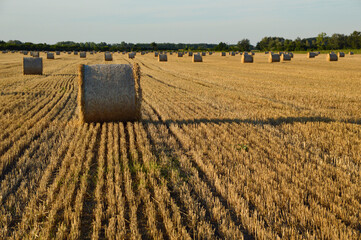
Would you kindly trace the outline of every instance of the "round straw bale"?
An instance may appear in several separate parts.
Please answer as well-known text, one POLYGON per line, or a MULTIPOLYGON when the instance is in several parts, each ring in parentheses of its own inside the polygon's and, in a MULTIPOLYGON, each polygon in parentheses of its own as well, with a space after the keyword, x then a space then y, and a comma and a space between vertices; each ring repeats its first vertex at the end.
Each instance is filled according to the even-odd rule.
POLYGON ((23 51, 24 56, 25 55, 28 55, 28 51, 23 51))
POLYGON ((338 61, 338 56, 334 53, 330 53, 329 55, 328 53, 326 59, 329 61, 338 61))
POLYGON ((350 51, 349 54, 350 55, 354 55, 354 52, 350 51))
POLYGON ((194 54, 192 58, 192 62, 202 62, 202 56, 198 54, 194 54))
POLYGON ((49 53, 48 51, 47 55, 47 59, 54 59, 54 53, 49 53))
POLYGON ((188 56, 193 56, 193 52, 189 51, 191 52, 188 52, 188 56))
POLYGON ((161 62, 167 62, 167 55, 165 54, 159 54, 158 57, 158 61, 161 62))
POLYGON ((241 63, 253 63, 253 56, 251 55, 245 54, 241 56, 241 63))
POLYGON ((269 51, 266 51, 265 54, 269 54, 269 51))
POLYGON ((43 67, 42 58, 38 58, 24 57, 23 60, 23 74, 25 75, 27 74, 42 75, 43 69, 43 67))
POLYGON ((133 52, 129 53, 128 54, 128 58, 133 59, 135 58, 135 53, 133 52))
POLYGON ((154 57, 158 57, 159 53, 158 52, 154 52, 154 57))
POLYGON ((56 55, 60 55, 60 51, 56 51, 56 55))
POLYGON ((292 59, 294 57, 293 53, 288 53, 292 59))
POLYGON ((74 55, 78 55, 78 51, 74 51, 74 55))
POLYGON ((110 52, 106 52, 104 53, 105 61, 112 61, 113 60, 112 55, 110 52))
POLYGON ((78 95, 79 117, 81 123, 88 122, 132 121, 139 120, 141 116, 141 110, 142 92, 140 86, 140 70, 139 66, 136 62, 133 66, 126 64, 114 64, 92 65, 80 65, 79 70, 79 82, 78 95))
POLYGON ((233 52, 230 52, 231 57, 232 56, 235 56, 235 52, 231 51, 233 52))
POLYGON ((32 51, 30 55, 33 57, 39 57, 39 52, 37 52, 33 51, 33 53, 32 51))
POLYGON ((220 55, 221 56, 226 56, 226 53, 225 52, 221 52, 220 55))
POLYGON ((289 54, 283 53, 282 53, 280 57, 280 60, 283 61, 291 61, 291 56, 289 54))
POLYGON ((182 52, 178 52, 178 57, 183 57, 183 53, 182 52))
POLYGON ((68 54, 71 54, 71 51, 68 51, 68 54))
POLYGON ((337 56, 338 54, 338 57, 345 57, 345 53, 343 52, 338 52, 337 56))
POLYGON ((86 58, 86 52, 80 52, 79 56, 80 54, 80 58, 86 58))
POLYGON ((316 57, 316 53, 312 52, 308 52, 307 54, 307 58, 315 58, 316 57))
POLYGON ((201 55, 202 56, 206 56, 206 52, 202 52, 201 55))
POLYGON ((214 53, 212 52, 207 53, 210 55, 211 55, 214 53))
POLYGON ((268 61, 269 63, 276 62, 280 62, 280 55, 278 54, 269 54, 269 58, 268 61))

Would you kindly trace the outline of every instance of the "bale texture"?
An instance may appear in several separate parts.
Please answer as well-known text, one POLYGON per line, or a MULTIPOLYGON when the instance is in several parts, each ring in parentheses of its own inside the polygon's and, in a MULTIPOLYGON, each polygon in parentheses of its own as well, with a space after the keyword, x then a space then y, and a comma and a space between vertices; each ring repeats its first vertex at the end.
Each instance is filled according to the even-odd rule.
POLYGON ((251 55, 245 54, 241 56, 241 63, 253 63, 253 56, 251 55))
POLYGON ((269 54, 269 57, 268 62, 271 63, 276 62, 280 62, 280 55, 278 54, 269 54))
POLYGON ((161 62, 167 62, 167 55, 165 54, 159 54, 158 57, 158 61, 161 62))
POLYGON ((192 62, 202 62, 202 56, 198 54, 194 54, 192 58, 192 62))
POLYGON ((139 65, 135 63, 133 66, 126 64, 114 64, 92 65, 80 65, 79 70, 79 91, 78 95, 79 117, 80 123, 89 122, 100 122, 123 121, 132 121, 139 120, 141 116, 141 110, 142 92, 140 86, 140 70, 139 65))
POLYGON ((327 58, 325 58, 329 61, 338 61, 338 56, 334 53, 329 53, 331 54, 327 54, 327 58))
POLYGON ((80 52, 80 58, 86 58, 86 52, 80 52))
POLYGON ((338 52, 337 56, 338 54, 338 57, 345 57, 345 53, 343 52, 338 52))
POLYGON ((279 60, 284 61, 291 61, 291 56, 289 54, 283 53, 282 54, 280 57, 281 59, 279 60))
POLYGON ((47 59, 54 59, 54 53, 47 53, 47 59))
POLYGON ((105 54, 104 52, 105 61, 112 61, 113 60, 112 55, 110 52, 106 52, 105 54))
POLYGON ((42 75, 43 69, 43 65, 42 58, 38 58, 24 57, 23 60, 23 73, 24 75, 31 74, 38 75, 42 75))

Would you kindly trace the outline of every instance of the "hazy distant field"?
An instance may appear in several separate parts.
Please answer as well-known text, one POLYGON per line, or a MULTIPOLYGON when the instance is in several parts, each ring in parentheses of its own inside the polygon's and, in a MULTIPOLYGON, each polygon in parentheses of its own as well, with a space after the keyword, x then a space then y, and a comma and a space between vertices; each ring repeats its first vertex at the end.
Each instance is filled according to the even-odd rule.
POLYGON ((133 61, 121 54, 113 54, 113 64, 138 62, 141 68, 143 96, 142 110, 143 121, 133 123, 77 124, 77 96, 78 64, 104 64, 104 54, 89 55, 84 59, 63 53, 54 60, 48 60, 43 52, 44 76, 22 75, 22 54, 0 54, 0 240, 11 236, 20 239, 74 238, 147 239, 253 239, 299 238, 332 239, 361 239, 361 55, 347 56, 336 62, 327 62, 324 54, 310 60, 303 54, 296 54, 290 63, 267 63, 268 54, 256 53, 254 64, 241 64, 239 55, 220 57, 218 53, 203 58, 204 63, 191 63, 191 57, 168 56, 168 62, 159 63, 152 53, 141 57, 139 53, 133 61))

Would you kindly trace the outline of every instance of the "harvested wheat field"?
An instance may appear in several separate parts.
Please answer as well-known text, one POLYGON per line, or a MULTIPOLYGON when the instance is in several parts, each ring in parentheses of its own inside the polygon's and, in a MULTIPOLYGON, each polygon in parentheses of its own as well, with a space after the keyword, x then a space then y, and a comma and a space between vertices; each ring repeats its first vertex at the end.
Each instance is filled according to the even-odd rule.
POLYGON ((268 63, 268 55, 257 53, 252 64, 242 64, 240 55, 223 57, 218 54, 203 57, 203 63, 193 63, 191 57, 168 56, 168 63, 159 63, 153 54, 138 55, 132 60, 125 55, 114 52, 112 62, 105 62, 103 53, 89 55, 85 58, 61 53, 51 60, 46 59, 45 53, 39 53, 43 60, 43 75, 23 75, 22 63, 23 55, 19 53, 7 53, 0 56, 0 238, 27 239, 212 239, 361 239, 361 55, 346 56, 335 62, 327 62, 325 53, 309 60, 305 54, 295 54, 291 62, 268 63), (79 123, 77 102, 78 86, 78 69, 80 64, 121 64, 138 62, 141 68, 142 106, 142 120, 134 122, 79 123))

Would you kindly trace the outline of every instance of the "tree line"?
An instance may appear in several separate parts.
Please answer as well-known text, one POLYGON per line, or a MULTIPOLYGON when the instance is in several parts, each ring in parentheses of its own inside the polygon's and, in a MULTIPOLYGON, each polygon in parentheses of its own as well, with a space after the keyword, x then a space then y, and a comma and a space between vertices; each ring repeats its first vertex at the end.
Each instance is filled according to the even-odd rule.
POLYGON ((170 50, 176 51, 180 50, 199 51, 249 51, 253 50, 266 51, 304 51, 325 50, 348 49, 361 49, 361 32, 355 31, 349 35, 341 34, 336 33, 330 36, 322 32, 317 37, 311 38, 296 38, 295 40, 285 39, 282 37, 265 37, 254 46, 250 44, 249 39, 243 39, 237 42, 239 43, 233 45, 222 42, 215 44, 199 43, 195 44, 173 43, 127 43, 123 41, 121 43, 109 44, 104 42, 98 43, 91 42, 81 43, 70 41, 57 42, 56 44, 52 44, 40 43, 36 44, 29 42, 22 42, 18 40, 0 41, 0 50, 21 50, 56 51, 133 51, 170 50))

